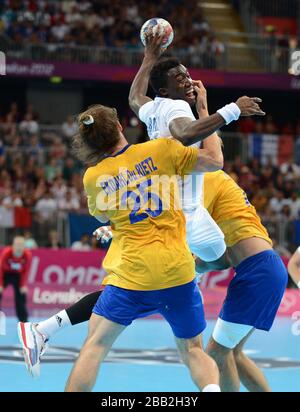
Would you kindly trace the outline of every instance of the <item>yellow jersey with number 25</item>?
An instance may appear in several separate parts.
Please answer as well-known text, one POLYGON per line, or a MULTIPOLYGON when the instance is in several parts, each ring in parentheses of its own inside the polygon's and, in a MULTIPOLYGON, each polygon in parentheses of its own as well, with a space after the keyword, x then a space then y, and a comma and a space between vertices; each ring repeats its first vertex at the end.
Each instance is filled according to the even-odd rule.
POLYGON ((108 272, 103 283, 131 290, 155 290, 173 287, 185 284, 193 280, 195 273, 194 261, 186 242, 185 219, 184 215, 176 203, 176 197, 178 193, 178 185, 176 175, 182 177, 189 174, 193 169, 196 163, 198 155, 198 149, 184 146, 176 140, 168 138, 163 138, 140 144, 127 146, 115 155, 107 157, 95 166, 88 168, 83 179, 85 190, 87 194, 89 211, 91 215, 96 216, 106 215, 110 221, 113 234, 113 239, 102 266, 108 272), (160 180, 163 176, 167 183, 169 178, 171 183, 162 184, 160 180))

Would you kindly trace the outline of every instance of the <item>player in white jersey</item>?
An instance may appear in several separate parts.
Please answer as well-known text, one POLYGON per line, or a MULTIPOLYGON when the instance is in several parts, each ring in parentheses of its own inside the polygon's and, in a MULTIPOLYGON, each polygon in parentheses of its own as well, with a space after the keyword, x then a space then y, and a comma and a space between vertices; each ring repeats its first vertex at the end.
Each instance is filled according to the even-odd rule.
MULTIPOLYGON (((258 98, 241 97, 236 102, 225 106, 212 115, 208 115, 206 96, 206 92, 201 82, 192 80, 186 68, 175 58, 169 58, 156 62, 160 54, 161 37, 159 34, 152 36, 151 32, 147 38, 147 45, 145 49, 145 55, 141 66, 131 86, 129 97, 129 105, 139 118, 146 124, 149 137, 153 139, 170 136, 179 140, 185 145, 191 145, 204 138, 203 147, 215 152, 216 156, 220 155, 221 147, 219 137, 215 132, 222 126, 238 119, 240 115, 264 115, 257 103, 262 100, 258 98), (157 94, 154 100, 146 96, 149 80, 152 87, 157 94), (197 121, 191 109, 194 104, 199 116, 197 121)), ((187 240, 192 252, 206 262, 219 260, 222 267, 226 249, 223 233, 203 206, 202 192, 203 184, 203 174, 199 176, 187 176, 182 183, 182 206, 186 218, 187 240)))

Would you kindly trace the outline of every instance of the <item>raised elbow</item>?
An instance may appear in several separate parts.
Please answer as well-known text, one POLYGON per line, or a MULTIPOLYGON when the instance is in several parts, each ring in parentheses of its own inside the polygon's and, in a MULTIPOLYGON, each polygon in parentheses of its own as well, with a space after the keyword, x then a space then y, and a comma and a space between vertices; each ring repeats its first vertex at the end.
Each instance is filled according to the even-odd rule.
POLYGON ((190 146, 191 144, 191 138, 190 134, 189 134, 185 132, 176 133, 172 131, 172 136, 175 138, 185 146, 190 146))
POLYGON ((128 101, 130 108, 132 109, 134 108, 136 104, 135 103, 135 96, 133 94, 129 94, 128 101))

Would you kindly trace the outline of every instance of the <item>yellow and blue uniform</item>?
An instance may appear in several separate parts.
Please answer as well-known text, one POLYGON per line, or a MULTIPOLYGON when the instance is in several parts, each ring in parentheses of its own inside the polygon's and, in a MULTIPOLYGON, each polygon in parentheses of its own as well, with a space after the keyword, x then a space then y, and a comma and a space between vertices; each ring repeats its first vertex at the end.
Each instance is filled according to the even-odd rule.
POLYGON ((258 237, 264 239, 272 245, 272 242, 265 227, 263 226, 254 206, 249 201, 245 192, 236 184, 232 178, 223 171, 216 171, 218 172, 206 173, 204 179, 204 206, 216 222, 224 234, 226 246, 230 247, 242 240, 252 237, 258 237))
POLYGON ((198 149, 185 147, 175 140, 164 138, 136 145, 128 145, 115 155, 107 157, 95 166, 88 169, 84 177, 84 186, 87 194, 89 211, 94 217, 105 215, 110 221, 113 234, 113 240, 102 266, 108 271, 103 283, 107 285, 94 309, 94 313, 101 315, 115 322, 128 325, 136 318, 150 313, 159 312, 167 319, 173 329, 175 336, 185 338, 195 336, 204 329, 205 323, 201 298, 195 282, 195 267, 193 258, 186 243, 185 220, 183 213, 178 206, 178 184, 175 178, 170 185, 161 185, 159 178, 163 176, 168 179, 177 176, 183 177, 192 171, 198 158, 198 149))
MULTIPOLYGON (((219 316, 220 320, 242 325, 248 325, 258 329, 267 330, 271 328, 287 284, 287 272, 279 255, 273 250, 265 250, 242 261, 235 269, 236 274, 229 284, 226 297, 219 316)), ((213 218, 224 233, 227 247, 232 247, 240 241, 254 237, 262 238, 272 245, 272 242, 254 207, 249 201, 245 192, 236 184, 232 178, 222 171, 206 173, 204 179, 204 204, 213 218)), ((212 336, 218 343, 232 349, 238 342, 234 341, 232 331, 226 335, 226 326, 219 326, 218 322, 212 336)), ((242 332, 238 331, 237 336, 243 337, 242 332)))

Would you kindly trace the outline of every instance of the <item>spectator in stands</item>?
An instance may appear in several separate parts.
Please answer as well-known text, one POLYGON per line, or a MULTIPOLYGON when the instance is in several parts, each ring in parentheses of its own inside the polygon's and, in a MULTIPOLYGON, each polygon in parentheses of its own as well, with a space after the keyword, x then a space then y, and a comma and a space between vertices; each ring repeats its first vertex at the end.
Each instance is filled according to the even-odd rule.
POLYGON ((58 201, 58 209, 67 212, 75 212, 79 210, 80 208, 80 204, 79 200, 78 195, 73 192, 70 190, 68 190, 65 195, 65 197, 64 197, 59 200, 58 201))
POLYGON ((63 143, 60 137, 56 136, 58 137, 55 137, 53 143, 51 147, 51 157, 57 159, 57 163, 60 167, 62 170, 62 167, 66 153, 66 147, 63 143))
POLYGON ((70 27, 62 21, 63 20, 59 18, 51 28, 51 33, 54 37, 57 42, 63 42, 66 35, 70 30, 70 27))
POLYGON ((280 212, 279 217, 280 221, 283 222, 290 222, 292 219, 291 210, 289 205, 288 204, 284 204, 280 212))
POLYGON ((34 134, 30 137, 28 152, 27 150, 28 156, 35 158, 40 165, 43 165, 44 163, 44 153, 42 145, 39 141, 38 136, 34 134))
POLYGON ((239 183, 244 190, 248 193, 250 190, 253 184, 256 180, 256 179, 249 167, 245 165, 243 167, 242 165, 239 175, 239 183))
POLYGON ((290 199, 286 199, 288 200, 288 203, 287 203, 290 208, 291 212, 291 218, 295 220, 299 219, 300 215, 300 199, 298 196, 297 192, 294 191, 292 194, 290 199))
POLYGON ((39 117, 39 113, 35 110, 33 105, 29 103, 26 108, 26 111, 25 116, 29 114, 31 115, 32 119, 38 121, 39 117))
POLYGON ((68 157, 65 161, 62 174, 64 180, 68 182, 69 182, 74 174, 78 172, 78 170, 75 165, 74 159, 70 157, 68 157))
POLYGON ((5 196, 2 202, 2 206, 7 207, 5 208, 10 209, 16 207, 21 207, 23 206, 23 202, 21 197, 19 193, 15 193, 9 192, 11 193, 6 196, 5 196))
POLYGON ((72 250, 81 251, 90 251, 91 249, 90 241, 89 236, 88 234, 84 234, 79 241, 76 241, 72 243, 71 248, 72 250))
POLYGON ((46 191, 43 197, 38 200, 35 207, 36 215, 37 219, 39 223, 43 223, 48 222, 53 223, 57 209, 57 203, 53 198, 52 193, 51 195, 50 191, 46 191))
POLYGON ((31 232, 29 231, 25 231, 24 234, 25 244, 25 248, 28 249, 34 249, 38 247, 36 240, 33 237, 31 232))
POLYGON ((61 242, 59 240, 58 232, 55 230, 50 230, 49 233, 48 238, 48 242, 46 243, 46 247, 52 249, 59 249, 63 247, 61 242))
POLYGON ((55 200, 58 202, 62 199, 64 199, 67 191, 67 186, 65 182, 60 174, 58 174, 53 180, 51 188, 51 192, 55 200))
POLYGON ((294 161, 293 157, 291 157, 288 161, 280 165, 280 173, 284 175, 284 177, 285 181, 292 180, 296 180, 300 178, 300 168, 294 161))
POLYGON ((253 174, 256 178, 260 177, 261 172, 262 168, 260 161, 256 158, 252 158, 249 163, 248 165, 253 174))
POLYGON ((264 133, 264 123, 262 121, 258 121, 255 123, 254 132, 255 134, 260 135, 264 133))
POLYGON ((270 204, 270 210, 275 213, 278 214, 280 213, 283 207, 283 206, 287 204, 286 200, 284 197, 284 193, 281 191, 277 190, 274 197, 270 199, 269 206, 270 204))
POLYGON ((293 181, 289 180, 285 182, 283 190, 285 199, 287 199, 291 198, 292 194, 296 189, 296 183, 293 181))
POLYGON ((65 16, 65 22, 71 26, 72 27, 78 23, 81 23, 83 19, 83 15, 79 12, 79 9, 77 4, 73 2, 73 3, 71 6, 71 8, 69 8, 65 16))
MULTIPOLYGON (((216 57, 224 52, 224 45, 212 34, 208 23, 204 21, 200 8, 191 8, 176 1, 162 1, 149 4, 145 2, 129 1, 125 4, 117 0, 102 2, 95 1, 91 2, 73 1, 64 6, 65 2, 40 2, 36 8, 31 7, 31 2, 19 0, 17 6, 11 16, 11 10, 0 10, 0 21, 4 19, 6 23, 5 35, 10 42, 18 46, 20 50, 25 41, 34 45, 46 45, 45 56, 51 59, 51 55, 61 48, 64 44, 73 45, 105 45, 109 47, 124 47, 137 49, 141 47, 138 34, 142 23, 151 16, 161 16, 169 20, 172 24, 176 24, 176 34, 173 45, 185 51, 192 42, 193 38, 199 38, 203 49, 202 60, 196 65, 214 67, 216 63, 216 57)), ((82 59, 88 51, 83 50, 75 54, 67 47, 62 55, 65 60, 73 61, 77 58, 82 59)), ((87 53, 91 60, 97 55, 97 50, 92 50, 87 53)), ((33 53, 38 49, 34 48, 33 53)))
POLYGON ((69 138, 70 138, 76 134, 78 130, 78 127, 76 122, 73 118, 72 116, 68 116, 66 120, 62 125, 62 130, 64 137, 69 138))
POLYGON ((12 102, 10 106, 10 110, 7 115, 8 116, 9 116, 12 122, 15 123, 20 122, 21 118, 20 112, 19 110, 18 103, 16 102, 12 102))
POLYGON ((58 161, 56 158, 52 157, 51 157, 49 162, 46 164, 45 169, 45 175, 47 182, 51 183, 54 181, 57 176, 61 174, 62 168, 58 163, 58 161))
POLYGON ((265 188, 271 183, 273 182, 275 177, 274 174, 274 169, 272 166, 268 165, 261 169, 261 172, 258 180, 260 188, 264 189, 265 188))
POLYGON ((35 134, 37 134, 39 130, 39 126, 37 122, 33 119, 33 115, 31 113, 27 113, 25 116, 24 120, 21 122, 19 126, 20 132, 27 133, 30 135, 35 134))

